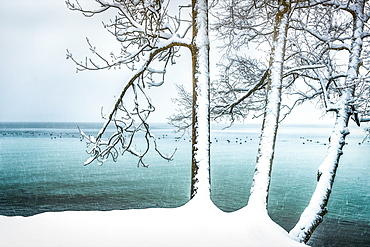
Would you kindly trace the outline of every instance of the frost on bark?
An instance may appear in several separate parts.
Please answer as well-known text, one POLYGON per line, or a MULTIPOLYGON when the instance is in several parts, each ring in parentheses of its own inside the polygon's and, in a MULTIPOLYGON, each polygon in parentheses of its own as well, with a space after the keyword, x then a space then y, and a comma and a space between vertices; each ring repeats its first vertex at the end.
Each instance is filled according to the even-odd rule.
MULTIPOLYGON (((363 114, 367 114, 363 102, 363 95, 359 94, 358 89, 368 88, 366 81, 360 78, 360 68, 362 65, 361 53, 363 49, 363 38, 368 37, 368 33, 364 32, 364 23, 370 18, 364 14, 365 4, 365 0, 358 0, 351 3, 342 3, 327 1, 325 5, 341 10, 349 12, 351 17, 352 30, 348 31, 350 35, 345 37, 342 44, 327 42, 328 50, 343 49, 348 51, 348 64, 342 80, 329 80, 325 82, 328 86, 322 87, 323 96, 328 111, 334 111, 336 115, 336 121, 330 139, 330 144, 325 158, 318 170, 318 180, 316 188, 307 207, 302 214, 298 222, 295 226, 289 233, 290 237, 300 242, 307 242, 315 229, 322 221, 327 211, 327 205, 336 173, 340 157, 343 153, 342 149, 345 143, 345 137, 349 134, 348 123, 352 115, 354 121, 359 125, 360 121, 358 116, 361 108, 363 114), (336 81, 335 86, 333 91, 328 90, 331 82, 336 81), (331 102, 336 98, 337 102, 331 102)), ((317 38, 321 37, 318 33, 310 32, 317 38)), ((338 41, 342 37, 337 37, 338 41)), ((365 95, 369 94, 365 91, 365 95)))
MULTIPOLYGON (((369 121, 370 90, 368 73, 369 67, 368 50, 362 51, 362 58, 356 60, 354 51, 361 51, 361 41, 369 38, 369 29, 361 30, 348 23, 348 14, 356 17, 359 10, 370 3, 362 1, 280 1, 279 13, 275 22, 270 18, 265 18, 276 14, 277 5, 267 1, 219 1, 223 4, 216 15, 217 23, 214 28, 225 41, 225 48, 228 59, 238 65, 235 70, 232 65, 224 65, 225 71, 220 80, 211 84, 211 119, 224 118, 232 121, 236 116, 245 117, 250 109, 251 94, 266 88, 267 101, 256 106, 265 108, 264 120, 254 180, 249 203, 266 210, 267 206, 270 177, 276 134, 278 123, 298 105, 304 102, 318 100, 325 110, 336 114, 336 122, 332 135, 328 154, 319 170, 318 192, 313 193, 314 203, 302 215, 302 219, 297 225, 297 231, 292 230, 291 236, 296 239, 295 234, 307 234, 298 241, 306 241, 320 222, 325 212, 336 170, 340 158, 345 137, 348 133, 347 123, 351 117, 358 125, 363 121, 369 121), (262 44, 269 43, 273 47, 270 62, 267 66, 260 66, 263 70, 254 69, 257 63, 239 56, 232 57, 231 51, 254 42, 262 44), (344 51, 350 52, 348 66, 341 65, 344 51), (289 5, 289 23, 283 24, 284 9, 289 5), (293 100, 292 104, 285 103, 282 97, 288 95, 293 100), (246 64, 246 74, 239 73, 246 64), (312 225, 302 226, 303 221, 312 223, 312 225), (364 68, 362 76, 358 76, 360 68, 364 68), (260 80, 251 79, 253 73, 260 80), (289 27, 289 36, 285 35, 289 27), (348 11, 347 15, 339 12, 348 11), (279 41, 284 40, 283 47, 279 41), (328 6, 334 8, 328 10, 328 6), (357 34, 357 38, 351 36, 357 34), (316 207, 316 211, 311 208, 316 207)), ((363 15, 352 23, 368 22, 370 15, 363 15)), ((177 102, 184 102, 187 110, 189 103, 184 98, 188 94, 181 88, 183 98, 177 102)), ((177 120, 187 119, 190 114, 185 111, 177 120)))
POLYGON ((345 90, 340 101, 338 103, 334 128, 330 137, 330 144, 325 158, 318 170, 317 183, 316 188, 312 196, 309 204, 301 215, 299 221, 289 233, 290 236, 295 240, 306 243, 309 239, 316 228, 322 221, 324 216, 327 212, 327 205, 334 181, 340 158, 343 153, 342 149, 345 144, 345 137, 349 134, 348 123, 351 113, 351 109, 349 103, 352 97, 351 90, 345 90))
POLYGON ((267 210, 268 193, 270 184, 270 179, 275 147, 275 142, 277 133, 280 111, 282 82, 283 78, 283 67, 286 41, 288 26, 288 19, 290 11, 290 5, 284 1, 279 1, 279 9, 276 15, 276 20, 273 41, 273 47, 270 62, 270 73, 267 85, 266 102, 263 121, 257 158, 255 171, 248 204, 267 210))
POLYGON ((192 120, 192 172, 191 195, 192 199, 197 193, 199 197, 206 198, 210 198, 210 176, 210 116, 209 109, 210 93, 209 88, 210 84, 209 69, 209 49, 208 26, 208 5, 207 0, 192 0, 193 26, 192 58, 193 80, 193 97, 192 120))
POLYGON ((67 58, 72 60, 77 65, 77 71, 90 70, 97 70, 126 67, 132 70, 132 75, 124 87, 112 108, 107 115, 101 114, 106 121, 96 136, 87 136, 81 129, 81 135, 88 140, 90 158, 86 161, 85 166, 97 160, 101 164, 110 158, 116 161, 119 155, 127 152, 138 157, 138 165, 147 166, 143 159, 151 146, 165 159, 171 160, 173 155, 165 155, 160 152, 147 120, 155 108, 150 99, 148 88, 161 86, 165 80, 166 69, 173 64, 179 55, 178 51, 182 47, 188 48, 192 55, 193 81, 192 150, 191 198, 196 194, 209 197, 209 54, 208 23, 208 6, 206 0, 193 0, 191 5, 176 3, 178 11, 174 15, 169 14, 172 1, 166 0, 148 0, 128 1, 112 0, 108 1, 100 0, 95 0, 97 7, 91 10, 82 7, 77 0, 66 0, 69 9, 80 12, 89 17, 111 10, 116 11, 116 16, 104 25, 105 29, 113 35, 121 46, 119 54, 112 52, 107 58, 98 52, 97 48, 87 39, 88 44, 94 58, 87 58, 80 63, 68 50, 67 58), (145 136, 144 151, 135 150, 133 143, 138 133, 145 136), (109 126, 113 126, 116 131, 110 136, 107 132, 109 126), (131 89, 134 96, 131 100, 128 93, 131 89), (187 9, 188 13, 183 14, 187 9))

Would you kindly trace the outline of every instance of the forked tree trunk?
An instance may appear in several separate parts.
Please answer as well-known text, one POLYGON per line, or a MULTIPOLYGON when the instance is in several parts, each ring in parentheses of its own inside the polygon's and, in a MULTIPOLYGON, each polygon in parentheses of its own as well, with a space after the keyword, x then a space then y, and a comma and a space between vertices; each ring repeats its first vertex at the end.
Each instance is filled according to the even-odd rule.
POLYGON ((210 95, 209 59, 208 17, 208 4, 207 0, 192 0, 193 28, 192 57, 193 93, 192 126, 192 164, 191 199, 197 194, 197 198, 200 198, 210 200, 210 115, 209 107, 210 95))
POLYGON ((268 81, 267 90, 266 103, 263 122, 260 139, 255 171, 249 199, 248 205, 252 205, 267 212, 267 203, 271 172, 274 155, 276 137, 280 112, 281 96, 281 91, 283 76, 283 64, 285 52, 286 39, 288 27, 288 18, 290 10, 290 6, 283 1, 278 1, 281 7, 277 13, 274 34, 274 41, 270 64, 270 73, 268 81))

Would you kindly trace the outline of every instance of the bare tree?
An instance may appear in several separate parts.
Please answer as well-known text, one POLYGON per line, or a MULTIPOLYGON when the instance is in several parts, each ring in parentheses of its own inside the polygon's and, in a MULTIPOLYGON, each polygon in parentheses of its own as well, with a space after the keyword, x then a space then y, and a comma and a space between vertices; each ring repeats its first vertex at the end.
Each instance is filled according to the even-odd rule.
POLYGON ((115 11, 115 18, 104 24, 104 28, 113 35, 121 45, 120 54, 110 53, 108 58, 98 52, 91 42, 87 40, 89 48, 95 58, 87 58, 81 63, 68 51, 67 57, 75 63, 78 71, 89 70, 100 70, 126 66, 133 71, 129 80, 124 86, 111 111, 104 117, 106 120, 96 137, 88 136, 81 130, 81 133, 92 147, 88 152, 92 156, 85 162, 86 166, 97 159, 101 164, 111 156, 115 161, 119 155, 128 152, 138 157, 138 165, 147 166, 143 160, 150 147, 150 142, 154 143, 155 150, 165 159, 172 159, 172 155, 163 155, 157 147, 156 138, 151 132, 147 120, 156 107, 151 103, 147 87, 159 87, 164 83, 166 71, 169 65, 173 64, 179 55, 179 48, 186 47, 192 55, 193 95, 193 106, 192 121, 193 131, 192 138, 193 152, 191 190, 191 199, 197 193, 204 195, 209 195, 209 183, 208 179, 209 165, 209 75, 208 4, 206 0, 192 0, 191 4, 181 4, 173 7, 170 0, 129 0, 125 1, 115 0, 106 1, 102 0, 95 0, 96 8, 89 10, 81 6, 78 1, 67 0, 68 9, 82 12, 87 18, 107 11, 115 11), (140 152, 135 149, 132 144, 137 133, 143 133, 146 141, 144 151, 140 152), (109 125, 113 125, 116 131, 105 140, 104 139, 109 125), (132 90, 134 96, 130 107, 129 90, 132 90), (179 11, 173 15, 169 13, 174 9, 179 11))
MULTIPOLYGON (((225 120, 231 124, 238 120, 242 120, 252 114, 256 117, 262 116, 262 110, 265 103, 265 91, 263 90, 266 86, 267 82, 268 71, 263 63, 259 62, 255 59, 249 58, 238 57, 236 58, 229 58, 227 64, 218 64, 220 74, 218 79, 211 82, 210 91, 211 95, 210 110, 210 116, 212 121, 220 122, 225 120)), ((191 126, 191 113, 192 109, 191 92, 187 91, 183 85, 176 85, 178 93, 177 97, 171 100, 177 105, 176 113, 168 118, 170 124, 175 127, 178 131, 187 131, 191 126)))
POLYGON ((267 69, 255 73, 256 77, 246 75, 239 71, 253 71, 257 62, 243 64, 243 58, 235 56, 234 64, 245 65, 244 69, 226 65, 220 80, 212 84, 212 111, 218 119, 223 117, 233 121, 236 115, 243 118, 252 110, 265 109, 264 120, 256 169, 249 204, 260 202, 266 209, 268 194, 271 168, 273 157, 275 140, 278 123, 298 105, 310 100, 318 100, 327 112, 335 112, 336 122, 331 136, 328 151, 323 163, 319 168, 317 189, 312 196, 312 200, 294 229, 290 233, 291 237, 301 242, 307 242, 314 230, 323 219, 342 150, 348 130, 348 122, 351 117, 359 125, 369 119, 369 85, 367 52, 368 42, 365 42, 369 35, 368 28, 365 24, 369 21, 368 11, 369 7, 367 1, 280 1, 281 7, 269 1, 223 1, 222 10, 215 28, 225 40, 227 53, 240 49, 247 43, 256 42, 261 44, 268 43, 271 48, 270 62, 267 69), (259 92, 266 88, 266 102, 255 109, 251 95, 259 92), (281 89, 296 100, 289 104, 282 104, 281 89), (288 23, 282 24, 283 6, 289 7, 287 13, 288 23), (280 44, 280 51, 284 54, 280 58, 275 55, 280 34, 280 44), (275 88, 271 88, 272 78, 278 78, 275 88), (343 55, 347 52, 348 62, 343 65, 343 55), (275 22, 271 23, 268 17, 275 13, 275 22), (279 112, 285 108, 287 112, 279 112), (270 27, 274 27, 273 33, 270 27))
POLYGON ((176 113, 175 113, 168 117, 169 124, 175 127, 175 131, 178 132, 183 132, 183 134, 190 129, 191 129, 192 125, 192 93, 186 90, 186 89, 183 85, 177 84, 176 83, 177 94, 178 92, 178 97, 174 98, 172 98, 173 103, 176 104, 176 113))
MULTIPOLYGON (((316 68, 316 66, 294 67, 293 58, 286 48, 290 43, 288 32, 291 17, 296 9, 307 6, 305 1, 223 1, 221 9, 226 9, 223 14, 218 14, 219 18, 215 27, 221 37, 226 40, 225 45, 226 52, 230 54, 234 50, 238 51, 246 45, 255 44, 259 47, 263 47, 269 57, 268 65, 262 66, 255 60, 251 63, 245 65, 249 70, 258 67, 260 73, 249 73, 256 75, 247 77, 239 76, 235 81, 241 80, 244 84, 244 91, 240 90, 240 86, 233 88, 233 84, 227 84, 230 92, 238 90, 240 94, 234 99, 225 96, 224 91, 220 90, 219 98, 225 101, 216 108, 221 109, 219 115, 231 114, 237 114, 242 117, 246 117, 239 109, 248 114, 250 110, 256 112, 263 111, 263 121, 254 177, 248 204, 263 209, 267 212, 268 194, 275 147, 275 142, 279 123, 284 117, 280 110, 287 107, 289 113, 292 108, 282 104, 282 90, 289 91, 295 81, 300 70, 316 68), (255 104, 256 96, 264 96, 264 103, 255 104)), ((243 59, 237 58, 240 62, 243 59)), ((220 84, 225 83, 221 80, 220 84)))
POLYGON ((268 194, 269 190, 271 176, 271 172, 274 155, 275 145, 280 114, 281 96, 281 92, 283 77, 283 68, 287 35, 288 31, 290 13, 291 9, 290 2, 284 1, 278 1, 276 8, 275 20, 270 61, 269 65, 270 69, 267 85, 266 97, 266 101, 259 145, 255 170, 248 205, 253 205, 254 207, 263 208, 267 211, 268 194))
POLYGON ((220 73, 219 80, 213 81, 211 84, 211 108, 212 120, 219 121, 225 120, 231 123, 245 119, 251 114, 255 117, 262 115, 262 109, 264 108, 265 100, 265 90, 267 83, 267 79, 269 72, 265 64, 255 59, 237 56, 233 58, 228 58, 226 64, 220 64, 220 73))
POLYGON ((161 154, 147 122, 149 116, 155 109, 146 90, 150 86, 162 86, 167 66, 177 58, 179 47, 189 48, 192 58, 193 91, 189 93, 179 85, 180 98, 175 99, 175 103, 186 106, 170 120, 182 130, 192 126, 192 173, 190 197, 209 199, 209 151, 210 111, 214 120, 225 118, 232 122, 236 119, 245 117, 251 112, 263 112, 263 121, 254 177, 248 204, 266 214, 278 123, 298 105, 309 100, 319 99, 327 112, 334 112, 336 119, 327 154, 319 169, 317 187, 308 206, 295 227, 290 232, 291 237, 300 242, 307 242, 315 229, 323 219, 339 161, 348 131, 348 121, 352 118, 358 124, 369 119, 369 65, 366 59, 369 33, 367 23, 369 19, 369 3, 364 0, 345 1, 317 0, 240 1, 236 0, 220 2, 222 9, 214 29, 226 40, 225 49, 228 55, 228 64, 222 66, 222 77, 210 87, 209 66, 208 12, 207 0, 193 0, 191 5, 179 5, 179 13, 176 17, 168 14, 170 2, 142 0, 134 1, 123 1, 113 0, 109 3, 100 0, 96 0, 99 6, 96 10, 85 10, 77 3, 66 2, 70 9, 80 11, 88 16, 98 14, 111 9, 117 10, 117 17, 104 27, 123 45, 120 55, 111 54, 111 59, 105 59, 87 40, 91 51, 103 65, 99 65, 92 58, 79 63, 68 51, 68 57, 76 63, 78 70, 100 70, 125 65, 133 70, 133 75, 125 86, 96 138, 82 133, 93 147, 90 151, 91 157, 86 164, 96 160, 103 162, 110 157, 117 159, 119 153, 129 152, 139 157, 139 164, 144 165, 143 158, 148 151, 150 140, 154 142, 155 149, 163 158, 173 158, 161 154), (232 52, 240 50, 247 44, 259 44, 270 58, 264 61, 251 58, 232 57, 232 52), (132 141, 138 132, 143 132, 146 139, 146 149, 141 153, 132 148, 132 141), (128 90, 133 90, 133 111, 124 102, 128 90), (103 142, 109 124, 115 125, 116 132, 103 142), (191 20, 182 19, 181 12, 191 6, 191 20), (292 104, 282 102, 284 94, 296 97, 292 104), (348 61, 343 66, 341 56, 348 52, 348 61), (210 91, 213 95, 210 106, 210 91))
POLYGON ((345 143, 345 137, 349 134, 348 123, 351 117, 360 126, 361 119, 366 120, 369 111, 368 104, 369 85, 368 70, 363 74, 361 73, 363 64, 362 57, 364 40, 369 37, 368 29, 365 23, 369 20, 370 16, 365 14, 369 9, 369 3, 363 0, 354 1, 322 1, 315 12, 316 18, 312 18, 313 23, 304 23, 300 20, 296 20, 302 30, 314 39, 315 44, 311 43, 317 50, 321 49, 322 53, 314 53, 317 58, 324 59, 325 69, 307 76, 319 82, 319 86, 311 86, 311 95, 321 95, 327 111, 335 113, 336 121, 330 139, 330 144, 325 158, 318 170, 317 185, 309 204, 302 214, 297 224, 289 233, 292 238, 302 242, 307 242, 315 229, 322 220, 327 211, 327 205, 336 173, 340 157, 343 153, 342 149, 345 143), (348 61, 343 66, 337 63, 342 60, 344 50, 347 54, 348 61), (325 15, 316 15, 323 12, 325 15))
MULTIPOLYGON (((327 155, 319 168, 317 189, 313 194, 310 204, 302 215, 301 219, 290 233, 291 237, 301 242, 307 242, 312 233, 321 221, 325 212, 339 160, 348 130, 348 122, 351 117, 359 125, 361 121, 367 121, 369 113, 368 105, 369 85, 366 64, 362 63, 361 53, 363 49, 363 43, 369 34, 365 24, 370 18, 364 14, 369 11, 364 11, 366 1, 345 1, 341 2, 331 1, 289 1, 290 9, 289 22, 285 28, 291 30, 284 36, 286 45, 285 56, 280 61, 285 64, 281 68, 282 72, 278 78, 286 78, 285 83, 281 82, 280 87, 288 89, 285 92, 299 97, 290 105, 282 105, 280 109, 287 108, 287 115, 297 105, 309 100, 320 99, 327 111, 336 113, 336 122, 330 139, 330 143, 327 155), (338 62, 343 55, 343 51, 349 52, 347 66, 340 66, 338 62), (349 17, 342 13, 337 12, 349 12, 349 17), (360 75, 362 66, 364 74, 360 75), (299 22, 299 28, 295 25, 299 22)), ((249 202, 264 201, 267 206, 268 188, 274 149, 273 128, 265 127, 266 117, 265 113, 254 181, 249 202), (265 155, 261 147, 262 143, 270 138, 269 147, 265 149, 270 151, 269 156, 265 155), (260 157, 270 157, 270 167, 266 160, 264 166, 260 165, 260 157), (256 200, 254 188, 260 176, 260 182, 258 186, 259 192, 256 200), (265 138, 263 133, 270 129, 269 138, 265 138)), ((246 41, 254 40, 250 36, 249 19, 244 16, 247 29, 243 34, 238 36, 238 32, 229 31, 232 39, 249 37, 246 41)), ((275 99, 267 94, 265 109, 274 116, 270 122, 277 122, 279 118, 279 110, 275 111, 269 110, 269 103, 275 99)), ((257 3, 252 1, 253 5, 249 5, 246 12, 252 12, 257 3)), ((271 62, 274 55, 274 42, 272 42, 271 62)), ((275 106, 281 103, 281 94, 277 98, 275 106)), ((275 77, 272 73, 272 63, 269 67, 271 79, 275 77)), ((252 22, 253 32, 258 33, 253 29, 260 26, 252 22)), ((274 27, 278 28, 277 20, 274 27)), ((266 7, 270 4, 265 2, 266 7)))
POLYGON ((215 22, 212 26, 216 37, 224 42, 223 49, 226 63, 220 63, 220 75, 218 80, 212 83, 211 109, 215 120, 228 120, 232 123, 236 120, 240 120, 245 118, 251 114, 258 116, 262 115, 265 102, 266 88, 270 70, 270 61, 266 58, 270 57, 273 40, 275 21, 277 6, 269 1, 258 1, 222 0, 218 4, 213 12, 215 22), (246 56, 237 55, 245 52, 250 54, 249 47, 257 48, 261 47, 260 53, 264 49, 262 59, 247 55, 246 56))

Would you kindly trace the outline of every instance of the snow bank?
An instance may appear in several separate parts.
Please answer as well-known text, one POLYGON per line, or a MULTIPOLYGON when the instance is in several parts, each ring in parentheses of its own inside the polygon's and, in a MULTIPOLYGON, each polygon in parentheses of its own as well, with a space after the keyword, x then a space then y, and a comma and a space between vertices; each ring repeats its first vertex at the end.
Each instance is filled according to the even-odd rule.
POLYGON ((119 211, 100 212, 51 212, 29 217, 10 217, 0 216, 0 246, 116 246, 232 246, 305 246, 290 239, 285 231, 271 220, 263 211, 255 210, 248 206, 238 211, 231 213, 225 213, 220 210, 209 201, 204 203, 196 202, 196 197, 187 204, 179 208, 167 209, 139 209, 119 211))

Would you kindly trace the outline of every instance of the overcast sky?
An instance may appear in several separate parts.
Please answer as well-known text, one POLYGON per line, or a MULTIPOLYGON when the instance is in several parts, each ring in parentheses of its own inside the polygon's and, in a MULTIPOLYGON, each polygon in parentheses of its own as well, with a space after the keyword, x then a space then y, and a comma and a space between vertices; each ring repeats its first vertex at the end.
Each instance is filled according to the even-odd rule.
MULTIPOLYGON (((86 36, 105 55, 117 49, 117 44, 109 33, 102 26, 101 21, 108 19, 107 15, 90 18, 86 18, 80 13, 67 10, 64 0, 14 0, 10 1, 0 0, 1 4, 0 13, 0 56, 2 60, 0 68, 0 121, 101 121, 100 112, 102 106, 107 112, 112 106, 115 96, 119 95, 121 89, 124 85, 130 72, 121 70, 97 71, 88 71, 76 73, 75 67, 71 60, 66 60, 66 49, 73 53, 75 58, 83 60, 86 55, 90 55, 86 41, 86 36)), ((176 67, 176 76, 159 90, 152 89, 152 100, 157 106, 158 112, 153 116, 152 121, 165 121, 172 111, 171 97, 175 97, 174 83, 186 83, 191 77, 179 76, 191 68, 189 64, 185 63, 176 67)), ((86 1, 81 1, 82 5, 86 1)))
MULTIPOLYGON (((102 106, 106 113, 112 106, 114 99, 120 92, 131 72, 121 70, 97 71, 88 71, 76 73, 75 66, 71 60, 66 60, 66 48, 77 58, 83 60, 86 55, 90 56, 86 40, 86 36, 101 53, 107 54, 119 48, 113 38, 102 26, 101 21, 109 19, 109 15, 86 18, 80 13, 67 10, 64 0, 14 0, 10 1, 0 0, 1 4, 0 13, 0 56, 2 60, 0 68, 0 121, 65 121, 69 122, 90 121, 101 121, 100 112, 102 106)), ((151 122, 166 122, 166 118, 173 112, 174 106, 170 100, 177 95, 173 83, 182 83, 190 86, 190 59, 185 55, 174 68, 169 69, 168 79, 162 87, 151 91, 152 100, 157 110, 151 118, 151 122)), ((311 122, 316 122, 320 116, 312 105, 294 112, 285 122, 306 122, 309 118, 311 122)), ((81 0, 82 5, 88 2, 81 0)))

